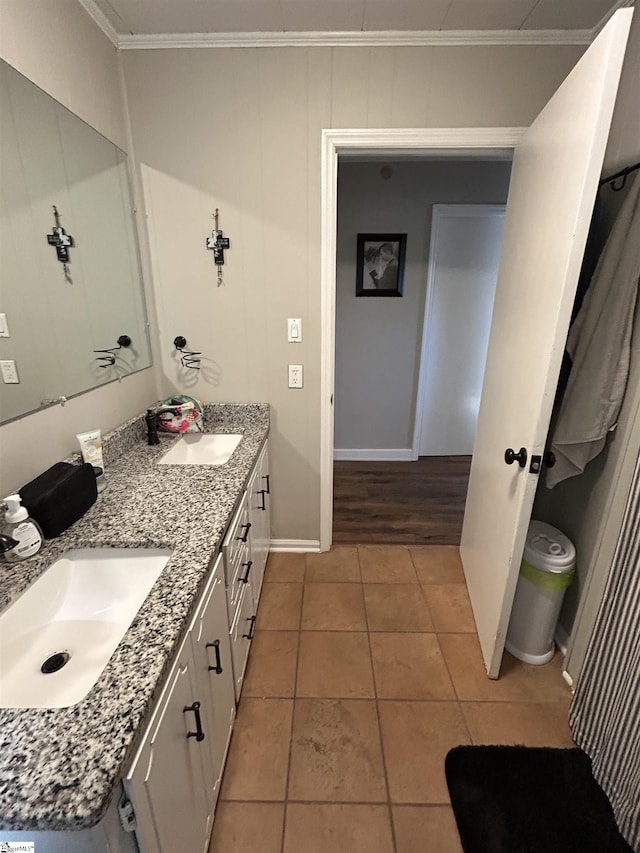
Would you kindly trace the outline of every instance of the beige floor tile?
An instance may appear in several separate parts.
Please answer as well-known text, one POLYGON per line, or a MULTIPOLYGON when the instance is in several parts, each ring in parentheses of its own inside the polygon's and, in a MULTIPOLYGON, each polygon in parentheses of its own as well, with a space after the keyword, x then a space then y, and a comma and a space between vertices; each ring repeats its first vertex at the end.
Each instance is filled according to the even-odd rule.
POLYGON ((336 804, 300 804, 294 803, 287 806, 284 853, 394 853, 394 850, 388 806, 336 804))
POLYGON ((448 584, 444 585, 424 585, 423 590, 436 632, 476 633, 476 627, 466 586, 462 584, 448 584))
POLYGON ((295 692, 296 669, 299 633, 295 631, 263 631, 256 632, 251 645, 248 663, 242 690, 242 697, 293 697, 295 692))
POLYGON ((356 546, 333 546, 329 551, 321 553, 311 553, 306 555, 306 569, 305 580, 312 583, 325 582, 361 582, 361 577, 357 550, 356 546))
POLYGON ((239 706, 233 733, 229 754, 224 773, 221 795, 221 800, 249 800, 282 801, 285 797, 293 705, 293 700, 243 698, 239 706))
POLYGON ((359 633, 342 631, 319 632, 303 631, 300 636, 300 652, 296 695, 300 697, 355 698, 374 698, 375 694, 368 636, 364 631, 359 633))
POLYGON ((442 584, 461 583, 465 582, 463 569, 458 547, 451 545, 429 546, 408 549, 421 584, 442 584))
POLYGON ((450 806, 393 806, 393 815, 397 853, 463 853, 453 812, 450 806))
POLYGON ((280 853, 281 849, 284 815, 284 803, 221 802, 217 807, 212 838, 208 853, 272 853, 280 853))
POLYGON ((363 597, 361 584, 349 583, 306 583, 305 588, 302 616, 302 630, 330 630, 361 631, 366 630, 366 622, 363 597))
POLYGON ((288 798, 292 800, 357 802, 386 802, 387 796, 375 701, 334 699, 297 699, 295 709, 288 798))
POLYGON ((417 583, 417 576, 407 548, 402 546, 370 545, 372 546, 358 546, 358 551, 363 583, 417 583))
POLYGON ((425 700, 440 699, 444 700, 455 699, 455 693, 435 634, 423 633, 371 633, 370 638, 377 697, 387 699, 414 699, 425 700))
POLYGON ((441 648, 459 700, 471 701, 544 702, 565 701, 569 695, 569 690, 561 675, 563 657, 559 652, 547 665, 537 666, 525 664, 505 652, 499 677, 496 681, 487 677, 477 637, 471 634, 438 634, 441 648))
POLYGON ((256 629, 261 630, 298 630, 300 625, 300 617, 302 601, 303 583, 282 582, 263 584, 262 588, 257 616, 256 629))
POLYGON ((568 723, 569 700, 562 702, 542 702, 534 703, 506 702, 467 702, 461 703, 461 708, 474 744, 505 744, 541 747, 569 748, 574 746, 568 723))
POLYGON ((304 582, 305 560, 305 553, 270 552, 265 570, 264 582, 304 582))
POLYGON ((433 625, 421 587, 417 584, 367 584, 363 586, 368 625, 370 631, 414 632, 433 631, 433 625))
POLYGON ((447 804, 449 799, 444 770, 444 758, 451 747, 470 742, 463 716, 457 702, 406 702, 378 701, 385 759, 391 800, 395 803, 432 803, 447 804))

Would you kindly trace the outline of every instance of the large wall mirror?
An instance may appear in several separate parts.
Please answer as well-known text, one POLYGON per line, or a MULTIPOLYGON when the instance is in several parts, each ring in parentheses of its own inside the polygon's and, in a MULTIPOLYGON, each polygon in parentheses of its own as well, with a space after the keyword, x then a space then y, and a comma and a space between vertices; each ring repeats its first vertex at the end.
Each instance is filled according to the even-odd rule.
POLYGON ((0 358, 3 370, 0 379, 0 422, 5 422, 42 408, 60 397, 68 398, 152 365, 126 154, 4 62, 0 61, 0 125, 3 129, 0 150, 0 358), (59 226, 73 239, 67 264, 59 260, 57 248, 47 241, 56 226, 54 207, 59 217, 59 226), (19 383, 5 381, 11 374, 13 362, 19 383))

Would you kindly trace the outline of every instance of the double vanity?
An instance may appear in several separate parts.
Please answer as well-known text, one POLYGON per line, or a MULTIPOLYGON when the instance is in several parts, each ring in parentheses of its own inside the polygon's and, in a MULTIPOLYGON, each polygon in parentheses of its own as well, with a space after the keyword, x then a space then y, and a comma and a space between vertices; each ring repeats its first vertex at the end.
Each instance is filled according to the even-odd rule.
POLYGON ((24 668, 24 678, 2 681, 11 701, 0 701, 0 841, 35 841, 38 853, 162 853, 179 849, 188 853, 206 852, 223 769, 253 631, 269 541, 268 405, 206 405, 204 437, 162 435, 159 447, 147 445, 145 420, 141 414, 104 439, 107 488, 86 515, 29 561, 0 567, 0 618, 14 614, 8 633, 17 638, 10 651, 24 668), (77 638, 67 649, 51 614, 56 608, 69 621, 79 622, 77 638), (46 662, 54 671, 42 675, 40 665, 46 662))

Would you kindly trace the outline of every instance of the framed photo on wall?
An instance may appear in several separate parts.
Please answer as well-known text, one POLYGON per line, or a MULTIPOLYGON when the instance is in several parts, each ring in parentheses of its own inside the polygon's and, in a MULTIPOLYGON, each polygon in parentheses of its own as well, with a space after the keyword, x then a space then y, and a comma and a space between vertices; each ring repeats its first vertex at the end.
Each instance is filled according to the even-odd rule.
POLYGON ((356 296, 402 297, 407 234, 357 234, 356 296))

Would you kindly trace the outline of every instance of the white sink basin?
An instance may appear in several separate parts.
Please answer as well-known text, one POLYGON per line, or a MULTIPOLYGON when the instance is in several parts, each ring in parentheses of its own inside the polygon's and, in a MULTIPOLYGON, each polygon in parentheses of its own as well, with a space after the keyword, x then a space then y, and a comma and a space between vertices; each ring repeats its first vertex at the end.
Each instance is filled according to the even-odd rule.
POLYGON ((56 561, 12 604, 0 616, 0 708, 58 708, 70 706, 82 700, 95 684, 171 555, 171 551, 164 549, 130 549, 100 548, 69 551, 56 561), (43 668, 56 671, 43 673, 43 668))
POLYGON ((182 435, 165 455, 159 460, 157 464, 184 465, 223 465, 228 461, 242 439, 242 434, 194 434, 182 435))

